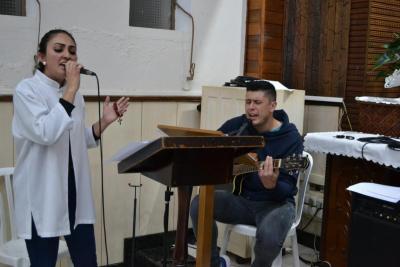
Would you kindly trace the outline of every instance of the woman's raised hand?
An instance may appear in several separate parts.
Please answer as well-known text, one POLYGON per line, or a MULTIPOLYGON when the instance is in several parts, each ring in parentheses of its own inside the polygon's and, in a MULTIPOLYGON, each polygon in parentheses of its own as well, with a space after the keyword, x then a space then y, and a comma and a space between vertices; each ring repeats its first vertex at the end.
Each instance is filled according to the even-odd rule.
POLYGON ((123 97, 119 98, 116 102, 112 103, 111 104, 110 98, 111 97, 107 96, 104 103, 103 110, 103 119, 105 123, 109 124, 113 122, 118 119, 120 119, 127 110, 129 105, 129 98, 127 97, 123 97))

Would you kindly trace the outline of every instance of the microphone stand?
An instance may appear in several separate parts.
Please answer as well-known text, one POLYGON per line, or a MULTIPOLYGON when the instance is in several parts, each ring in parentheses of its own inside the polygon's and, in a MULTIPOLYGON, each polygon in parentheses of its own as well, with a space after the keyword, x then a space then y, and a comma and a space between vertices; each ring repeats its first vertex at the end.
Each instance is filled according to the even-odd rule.
POLYGON ((131 266, 133 267, 135 266, 136 250, 135 246, 136 240, 135 241, 136 231, 136 217, 137 199, 136 190, 137 188, 142 186, 142 184, 136 185, 129 183, 129 187, 133 187, 134 189, 134 200, 133 219, 132 238, 131 258, 131 266))
POLYGON ((163 267, 165 267, 167 266, 169 250, 168 241, 168 227, 169 209, 169 205, 170 199, 173 194, 172 190, 171 192, 171 187, 167 186, 165 193, 165 202, 164 221, 164 231, 163 250, 164 248, 163 255, 163 267))

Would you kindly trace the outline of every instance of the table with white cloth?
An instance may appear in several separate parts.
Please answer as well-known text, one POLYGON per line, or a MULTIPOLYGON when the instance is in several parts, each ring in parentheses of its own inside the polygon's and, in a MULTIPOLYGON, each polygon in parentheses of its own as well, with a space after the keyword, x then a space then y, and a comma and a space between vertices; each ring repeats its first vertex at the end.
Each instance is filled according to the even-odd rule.
MULTIPOLYGON (((317 133, 308 133, 305 137, 304 142, 305 150, 309 152, 327 154, 324 194, 324 202, 323 217, 320 249, 321 255, 321 259, 329 261, 332 266, 347 267, 348 241, 348 233, 350 221, 351 205, 351 194, 345 189, 349 186, 361 182, 367 181, 382 184, 400 186, 400 151, 391 149, 385 144, 369 143, 358 141, 357 138, 374 137, 378 137, 378 135, 356 132, 321 132, 317 133)), ((398 138, 393 140, 400 141, 398 138)))

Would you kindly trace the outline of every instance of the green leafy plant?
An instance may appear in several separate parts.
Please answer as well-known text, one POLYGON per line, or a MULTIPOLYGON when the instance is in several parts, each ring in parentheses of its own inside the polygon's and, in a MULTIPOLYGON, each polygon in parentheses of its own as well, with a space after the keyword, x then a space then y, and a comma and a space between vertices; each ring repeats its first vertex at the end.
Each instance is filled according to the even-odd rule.
POLYGON ((398 33, 394 33, 394 35, 395 39, 390 43, 386 44, 383 46, 385 49, 384 54, 380 55, 377 59, 373 69, 375 70, 382 67, 383 66, 387 66, 383 70, 379 71, 377 75, 379 77, 386 77, 392 74, 396 69, 400 69, 400 34, 398 33))

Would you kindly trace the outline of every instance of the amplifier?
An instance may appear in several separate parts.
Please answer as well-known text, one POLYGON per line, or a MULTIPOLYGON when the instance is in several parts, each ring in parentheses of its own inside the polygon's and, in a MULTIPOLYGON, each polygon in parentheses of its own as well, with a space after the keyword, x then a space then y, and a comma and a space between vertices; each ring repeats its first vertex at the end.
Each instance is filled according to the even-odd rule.
POLYGON ((372 198, 352 192, 352 209, 349 240, 348 261, 348 267, 375 267, 379 266, 392 267, 400 267, 400 253, 399 249, 400 241, 400 203, 392 203, 372 198))

